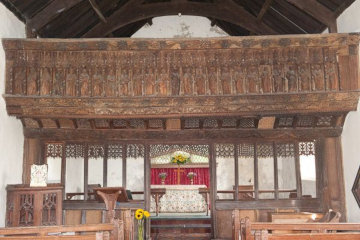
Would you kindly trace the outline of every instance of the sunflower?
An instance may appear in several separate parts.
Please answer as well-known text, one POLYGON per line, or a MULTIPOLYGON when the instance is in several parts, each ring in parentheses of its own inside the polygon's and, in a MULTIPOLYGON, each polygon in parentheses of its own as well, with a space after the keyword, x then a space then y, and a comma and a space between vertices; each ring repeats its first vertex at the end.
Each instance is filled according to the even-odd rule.
POLYGON ((135 218, 138 220, 144 219, 143 218, 144 214, 143 214, 137 213, 139 214, 135 214, 135 218))
POLYGON ((144 211, 143 215, 147 218, 149 218, 150 217, 150 213, 148 211, 144 211))
POLYGON ((135 213, 135 215, 141 214, 142 216, 144 212, 144 210, 142 209, 137 209, 135 213))

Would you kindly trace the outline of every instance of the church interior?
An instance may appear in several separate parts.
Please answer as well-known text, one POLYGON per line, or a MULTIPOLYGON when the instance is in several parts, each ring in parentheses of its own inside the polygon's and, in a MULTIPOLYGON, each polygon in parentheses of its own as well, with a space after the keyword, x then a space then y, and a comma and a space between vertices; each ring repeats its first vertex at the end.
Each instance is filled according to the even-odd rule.
POLYGON ((59 0, 0 0, 0 93, 0 239, 112 239, 116 240, 149 239, 234 239, 238 240, 323 239, 360 239, 360 161, 358 157, 360 76, 360 0, 59 0))

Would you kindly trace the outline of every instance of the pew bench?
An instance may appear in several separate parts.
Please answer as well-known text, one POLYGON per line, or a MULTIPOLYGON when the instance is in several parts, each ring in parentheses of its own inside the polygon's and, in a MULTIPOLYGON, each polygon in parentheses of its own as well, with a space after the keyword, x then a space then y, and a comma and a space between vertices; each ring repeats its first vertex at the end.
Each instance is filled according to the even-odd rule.
POLYGON ((41 240, 46 239, 52 240, 57 239, 70 239, 93 240, 124 240, 123 226, 123 222, 116 219, 113 223, 99 224, 72 225, 66 226, 51 226, 17 227, 0 228, 0 239, 37 239, 41 240))
POLYGON ((233 239, 238 240, 311 240, 331 240, 360 239, 360 224, 350 223, 278 223, 256 222, 251 223, 248 218, 238 219, 233 219, 233 239), (283 234, 276 234, 272 231, 288 231, 283 234))

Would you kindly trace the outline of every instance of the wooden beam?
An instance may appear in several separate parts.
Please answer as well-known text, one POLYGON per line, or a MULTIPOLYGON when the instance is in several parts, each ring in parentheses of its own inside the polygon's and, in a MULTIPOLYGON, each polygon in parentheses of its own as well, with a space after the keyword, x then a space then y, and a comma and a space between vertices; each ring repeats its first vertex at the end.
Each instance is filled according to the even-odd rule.
POLYGON ((327 26, 328 26, 330 32, 337 32, 336 21, 336 15, 330 10, 315 0, 285 0, 294 5, 298 8, 304 11, 314 18, 321 22, 327 26))
POLYGON ((105 36, 119 28, 127 25, 131 23, 146 19, 153 17, 168 15, 176 15, 180 13, 188 15, 195 15, 209 17, 229 22, 240 26, 257 34, 265 35, 268 34, 277 34, 276 31, 265 24, 257 21, 256 17, 249 13, 244 8, 230 0, 225 0, 220 3, 205 3, 178 1, 157 3, 141 5, 137 2, 128 1, 130 2, 125 5, 110 16, 107 23, 99 23, 81 37, 100 37, 105 36))
POLYGON ((265 14, 269 8, 273 1, 274 0, 266 0, 261 9, 257 17, 258 22, 259 21, 262 21, 262 19, 265 14))
POLYGON ((31 28, 33 32, 36 32, 48 23, 55 18, 62 12, 66 11, 82 1, 83 0, 54 0, 47 6, 38 13, 32 18, 27 21, 29 28, 31 28))
POLYGON ((102 12, 100 8, 96 2, 95 0, 89 0, 90 3, 93 9, 98 16, 101 21, 105 23, 107 23, 107 21, 102 12))

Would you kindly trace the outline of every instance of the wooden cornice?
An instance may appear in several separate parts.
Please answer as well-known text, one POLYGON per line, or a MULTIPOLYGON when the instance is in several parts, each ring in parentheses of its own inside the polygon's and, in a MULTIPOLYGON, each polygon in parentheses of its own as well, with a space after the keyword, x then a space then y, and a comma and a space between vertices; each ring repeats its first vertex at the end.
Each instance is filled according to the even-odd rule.
POLYGON ((106 36, 117 29, 118 29, 131 23, 146 19, 166 15, 175 15, 179 13, 186 15, 195 15, 208 17, 226 21, 240 26, 252 32, 263 35, 268 35, 275 34, 278 32, 261 22, 257 21, 256 17, 249 13, 244 8, 230 0, 216 1, 213 3, 207 3, 193 2, 178 0, 174 0, 169 2, 163 2, 147 4, 140 4, 140 1, 130 1, 114 13, 107 19, 107 23, 99 23, 81 37, 91 37, 106 36))
POLYGON ((4 95, 8 114, 17 117, 32 117, 73 118, 118 118, 122 119, 131 118, 155 118, 160 116, 168 118, 175 118, 197 116, 230 116, 234 115, 243 116, 306 113, 343 112, 355 111, 360 94, 359 90, 354 92, 286 94, 224 96, 174 97, 108 98, 75 98, 65 97, 61 98, 53 97, 23 97, 11 95, 4 95))

